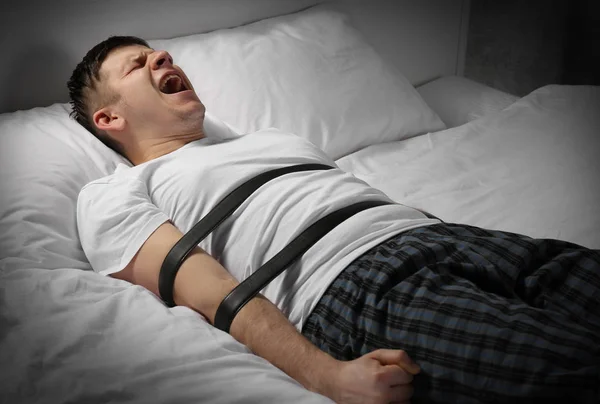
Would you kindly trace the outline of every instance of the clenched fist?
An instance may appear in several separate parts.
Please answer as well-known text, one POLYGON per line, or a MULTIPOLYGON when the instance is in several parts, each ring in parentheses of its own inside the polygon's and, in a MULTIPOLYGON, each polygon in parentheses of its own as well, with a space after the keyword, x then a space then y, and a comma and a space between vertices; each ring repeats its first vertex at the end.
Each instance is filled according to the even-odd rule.
POLYGON ((352 361, 341 362, 332 387, 333 391, 326 394, 338 404, 383 404, 408 402, 414 392, 411 384, 413 376, 420 372, 419 366, 411 360, 407 353, 401 350, 379 349, 352 361))

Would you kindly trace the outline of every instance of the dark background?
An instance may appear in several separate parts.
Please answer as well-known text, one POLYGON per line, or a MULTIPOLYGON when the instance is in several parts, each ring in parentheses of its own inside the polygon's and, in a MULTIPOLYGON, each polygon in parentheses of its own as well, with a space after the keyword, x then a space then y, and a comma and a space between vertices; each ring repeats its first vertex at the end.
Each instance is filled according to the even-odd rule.
POLYGON ((600 85, 600 0, 472 0, 465 67, 465 76, 474 80, 518 96, 523 96, 545 84, 561 84, 578 85, 583 84, 600 85))

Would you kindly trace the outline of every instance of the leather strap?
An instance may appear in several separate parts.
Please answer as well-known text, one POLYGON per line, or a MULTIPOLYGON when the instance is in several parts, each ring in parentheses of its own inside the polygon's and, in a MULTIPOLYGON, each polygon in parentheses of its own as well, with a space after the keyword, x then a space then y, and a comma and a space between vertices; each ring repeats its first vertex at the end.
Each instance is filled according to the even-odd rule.
POLYGON ((302 164, 271 170, 258 175, 239 186, 219 202, 216 207, 197 223, 173 246, 162 263, 159 274, 158 287, 160 296, 170 308, 176 305, 173 299, 173 287, 176 275, 181 265, 194 248, 228 217, 255 191, 265 183, 282 175, 294 172, 314 170, 326 170, 334 168, 323 164, 302 164))
POLYGON ((306 229, 278 253, 237 286, 226 296, 217 309, 214 326, 228 333, 234 318, 241 308, 253 298, 257 293, 295 261, 315 243, 336 226, 350 217, 363 210, 392 203, 385 201, 365 201, 350 205, 335 211, 320 219, 306 229))

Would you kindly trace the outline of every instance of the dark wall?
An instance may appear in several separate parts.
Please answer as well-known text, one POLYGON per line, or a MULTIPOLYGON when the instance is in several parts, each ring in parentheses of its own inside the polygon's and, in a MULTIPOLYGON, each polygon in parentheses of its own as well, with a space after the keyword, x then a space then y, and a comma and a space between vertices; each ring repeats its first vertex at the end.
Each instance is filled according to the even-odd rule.
POLYGON ((465 76, 493 87, 519 96, 523 96, 536 89, 547 84, 600 84, 600 69, 598 63, 600 59, 600 1, 596 0, 472 0, 465 67, 465 76))
POLYGON ((600 1, 596 0, 571 1, 568 18, 567 43, 564 62, 563 83, 576 85, 581 84, 587 84, 600 85, 600 1))

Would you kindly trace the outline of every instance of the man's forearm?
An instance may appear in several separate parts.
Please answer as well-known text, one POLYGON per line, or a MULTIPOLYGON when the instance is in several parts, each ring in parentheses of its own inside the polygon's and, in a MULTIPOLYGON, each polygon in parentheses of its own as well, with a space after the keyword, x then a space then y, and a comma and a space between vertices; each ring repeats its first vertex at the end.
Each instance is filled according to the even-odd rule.
POLYGON ((253 299, 238 313, 231 326, 231 334, 250 348, 256 354, 268 360, 305 386, 311 390, 331 397, 334 387, 331 378, 335 373, 339 362, 315 346, 301 334, 297 330, 281 312, 278 308, 263 296, 260 295, 253 299))
MULTIPOLYGON (((233 337, 247 346, 256 354, 266 359, 295 379, 308 389, 330 397, 334 389, 332 378, 340 362, 316 347, 300 334, 277 307, 262 295, 258 295, 244 306, 238 313, 231 324, 230 333, 233 337)), ((206 253, 198 248, 186 261, 180 270, 175 281, 174 297, 177 304, 187 306, 202 314, 213 324, 217 308, 222 300, 238 283, 230 274, 214 265, 220 265, 206 253), (214 272, 213 278, 218 280, 207 285, 206 280, 207 272, 214 272)))
MULTIPOLYGON (((232 323, 230 330, 232 336, 249 347, 253 352, 269 361, 297 380, 309 389, 327 395, 335 374, 334 368, 341 363, 317 348, 302 336, 276 307, 264 297, 260 296, 251 300, 237 315, 232 323)), ((197 246, 182 264, 175 279, 173 293, 176 304, 189 307, 205 316, 213 324, 217 308, 226 295, 239 283, 219 262, 197 246)), ((150 236, 130 263, 121 271, 111 276, 141 285, 158 295, 158 278, 161 264, 171 248, 183 235, 171 222, 165 222, 150 236)))
MULTIPOLYGON (((245 344, 255 353, 278 367, 309 389, 329 397, 336 402, 386 404, 390 402, 405 402, 412 393, 411 383, 413 375, 420 370, 403 351, 379 349, 352 361, 344 362, 338 361, 314 346, 300 334, 275 305, 259 294, 243 307, 232 322, 230 332, 239 341, 245 344)), ((218 261, 199 248, 195 248, 183 263, 175 279, 173 294, 176 304, 189 307, 202 314, 213 323, 217 309, 222 300, 238 283, 218 261)), ((165 222, 150 236, 126 267, 110 276, 143 286, 159 296, 158 279, 161 265, 170 249, 182 237, 182 233, 169 222, 165 222)))

